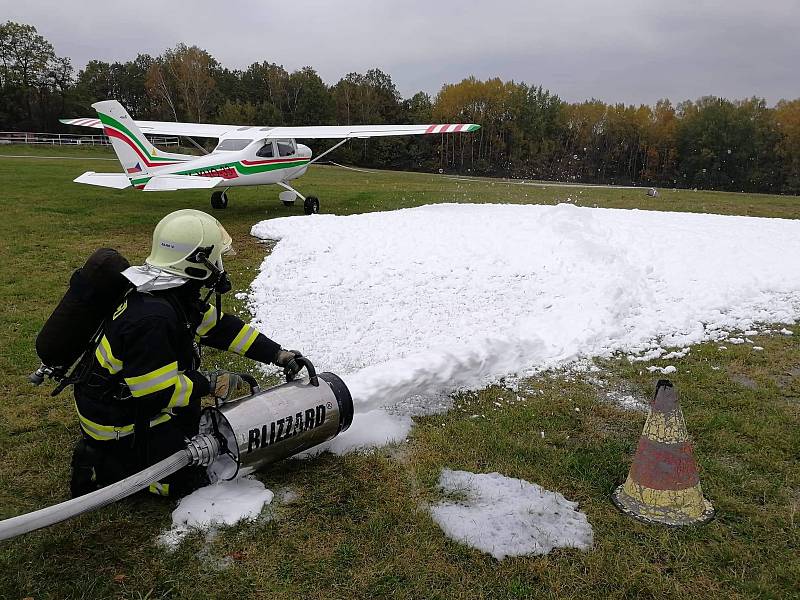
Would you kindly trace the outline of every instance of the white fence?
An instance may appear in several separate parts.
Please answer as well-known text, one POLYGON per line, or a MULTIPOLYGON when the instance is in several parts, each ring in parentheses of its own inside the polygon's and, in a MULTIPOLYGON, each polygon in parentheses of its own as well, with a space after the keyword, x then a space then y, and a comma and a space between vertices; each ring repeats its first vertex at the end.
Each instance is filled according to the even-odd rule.
MULTIPOLYGON (((108 137, 104 135, 82 135, 51 133, 11 132, 0 132, 0 144, 27 144, 60 146, 65 145, 96 145, 105 146, 110 145, 108 137)), ((155 146, 179 146, 179 137, 154 136, 149 138, 155 146)))

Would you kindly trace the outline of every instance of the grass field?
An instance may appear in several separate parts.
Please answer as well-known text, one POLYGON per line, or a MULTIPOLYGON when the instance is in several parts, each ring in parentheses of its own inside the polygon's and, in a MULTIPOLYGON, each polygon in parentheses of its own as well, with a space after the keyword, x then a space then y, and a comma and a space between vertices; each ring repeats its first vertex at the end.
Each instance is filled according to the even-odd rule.
MULTIPOLYGON (((656 382, 644 364, 615 360, 600 361, 602 389, 580 375, 556 372, 525 381, 517 393, 498 386, 456 397, 458 407, 444 416, 417 418, 408 443, 370 453, 287 462, 257 475, 271 490, 295 490, 298 500, 274 508, 268 518, 224 530, 210 542, 196 534, 170 555, 154 541, 169 524, 175 501, 140 495, 48 529, 0 544, 0 598, 539 598, 800 598, 800 329, 796 336, 757 336, 762 352, 752 352, 747 344, 720 351, 716 344, 703 344, 675 363, 679 370, 673 377, 696 449, 704 491, 719 513, 713 522, 702 528, 670 529, 641 524, 618 514, 607 496, 625 478, 644 418, 643 413, 624 411, 606 399, 606 392, 624 390, 646 400, 656 382), (446 539, 423 507, 437 498, 436 480, 444 467, 523 478, 578 501, 596 532, 592 551, 557 550, 547 556, 506 559, 502 562, 446 539), (523 402, 505 403, 519 394, 523 402)), ((4 192, 0 225, 0 308, 4 338, 0 351, 0 518, 7 518, 68 499, 69 452, 79 433, 70 392, 51 399, 47 386, 32 388, 24 377, 39 364, 34 351, 34 336, 64 290, 71 273, 97 247, 112 244, 138 265, 147 254, 153 225, 168 212, 184 207, 209 208, 206 192, 151 194, 80 186, 70 181, 84 170, 117 171, 118 165, 107 150, 6 147, 0 155, 62 156, 65 160, 0 158, 0 177, 4 192)), ((297 182, 302 192, 320 196, 323 212, 345 214, 446 202, 576 203, 580 205, 800 218, 800 198, 792 197, 664 190, 656 200, 639 190, 517 185, 496 180, 462 181, 434 175, 381 172, 367 174, 321 166, 297 182)), ((228 263, 236 291, 246 289, 266 250, 248 235, 251 225, 265 218, 301 213, 278 204, 276 188, 232 189, 229 209, 217 215, 232 235, 239 255, 228 263)))

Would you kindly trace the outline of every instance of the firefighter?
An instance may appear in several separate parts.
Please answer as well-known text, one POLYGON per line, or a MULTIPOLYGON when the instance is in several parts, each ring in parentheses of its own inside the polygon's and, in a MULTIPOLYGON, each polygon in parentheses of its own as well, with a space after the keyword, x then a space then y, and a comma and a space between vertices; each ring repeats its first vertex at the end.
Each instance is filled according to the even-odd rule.
MULTIPOLYGON (((223 267, 222 256, 231 252, 231 237, 216 219, 201 211, 188 209, 174 212, 163 218, 154 229, 151 252, 142 267, 130 267, 122 273, 134 286, 113 314, 104 323, 103 332, 94 354, 87 357, 86 372, 74 386, 76 406, 83 435, 73 454, 71 490, 74 497, 128 476, 184 448, 185 441, 198 433, 201 397, 211 394, 227 401, 243 386, 241 376, 228 371, 201 372, 199 344, 230 351, 260 362, 277 365, 292 377, 301 369, 296 359, 301 353, 287 350, 235 316, 221 311, 219 299, 231 286, 223 267), (205 302, 215 292, 218 306, 205 302)), ((180 495, 204 483, 204 471, 185 469, 150 487, 151 492, 161 495, 180 495)))

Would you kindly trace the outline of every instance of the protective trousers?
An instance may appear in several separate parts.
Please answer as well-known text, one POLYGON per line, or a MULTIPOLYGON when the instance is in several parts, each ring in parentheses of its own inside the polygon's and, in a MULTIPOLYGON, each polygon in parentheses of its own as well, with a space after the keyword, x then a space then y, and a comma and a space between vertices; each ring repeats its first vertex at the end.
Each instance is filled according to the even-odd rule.
MULTIPOLYGON (((150 428, 147 422, 137 425, 134 435, 123 437, 117 440, 96 440, 85 434, 76 447, 72 463, 73 471, 71 484, 73 497, 116 482, 162 460, 186 447, 186 440, 197 434, 200 411, 200 402, 193 402, 189 406, 177 411, 170 420, 150 428)), ((204 469, 187 467, 150 486, 150 492, 165 496, 181 496, 207 483, 204 469)))

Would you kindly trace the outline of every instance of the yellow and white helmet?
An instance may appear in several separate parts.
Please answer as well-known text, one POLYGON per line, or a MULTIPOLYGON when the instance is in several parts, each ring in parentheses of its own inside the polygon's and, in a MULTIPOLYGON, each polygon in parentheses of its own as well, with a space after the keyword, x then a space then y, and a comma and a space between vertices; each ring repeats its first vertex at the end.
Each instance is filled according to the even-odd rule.
POLYGON ((222 271, 222 255, 232 252, 232 239, 223 226, 211 215, 195 209, 184 209, 170 213, 159 222, 154 231, 151 252, 145 261, 147 265, 178 276, 199 280, 203 280, 212 275, 212 270, 204 264, 203 257, 222 271))

